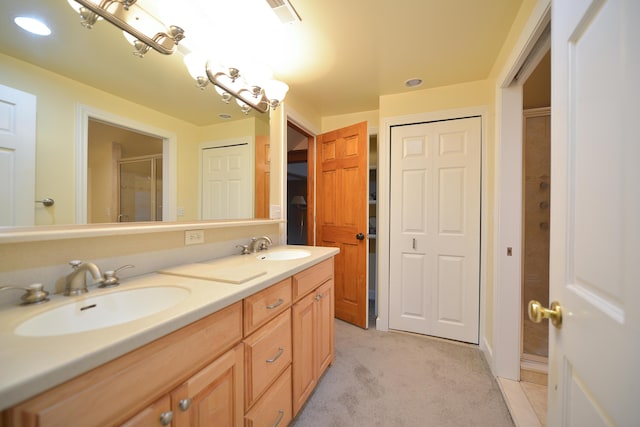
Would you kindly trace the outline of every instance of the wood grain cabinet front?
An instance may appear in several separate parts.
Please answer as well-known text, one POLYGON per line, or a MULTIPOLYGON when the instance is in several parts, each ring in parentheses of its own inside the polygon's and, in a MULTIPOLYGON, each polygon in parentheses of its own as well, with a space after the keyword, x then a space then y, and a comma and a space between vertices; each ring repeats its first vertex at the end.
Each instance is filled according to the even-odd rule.
MULTIPOLYGON (((162 426, 162 414, 167 412, 166 397, 176 387, 240 342, 242 337, 242 303, 238 302, 211 315, 152 342, 9 409, 2 414, 5 427, 50 427, 124 425, 134 426, 139 425, 162 426)), ((233 403, 238 406, 237 413, 243 414, 242 397, 233 403)), ((243 382, 240 376, 239 390, 242 396, 243 382)), ((238 369, 236 375, 242 375, 242 369, 238 369)), ((239 366, 243 366, 241 354, 239 366)))
POLYGON ((258 401, 245 416, 245 427, 283 427, 288 425, 292 419, 291 369, 290 365, 286 370, 261 398, 258 401))
MULTIPOLYGON (((315 388, 319 379, 334 359, 334 282, 331 274, 330 278, 321 283, 316 283, 316 288, 295 303, 292 307, 292 331, 293 351, 292 372, 293 413, 295 417, 315 388)), ((320 280, 327 278, 323 274, 320 280)))
POLYGON ((292 299, 291 284, 292 278, 288 278, 244 299, 244 337, 249 335, 280 313, 290 308, 292 299))
POLYGON ((291 363, 292 357, 291 328, 291 311, 287 310, 244 340, 245 346, 245 407, 247 411, 265 391, 291 363))

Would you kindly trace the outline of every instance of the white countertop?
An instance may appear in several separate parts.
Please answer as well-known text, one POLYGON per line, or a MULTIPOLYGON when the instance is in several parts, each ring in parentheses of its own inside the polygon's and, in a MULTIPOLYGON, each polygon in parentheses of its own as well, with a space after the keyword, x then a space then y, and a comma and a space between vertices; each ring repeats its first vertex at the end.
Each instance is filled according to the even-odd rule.
POLYGON ((297 246, 279 246, 271 248, 270 252, 286 249, 303 249, 312 253, 308 257, 292 260, 265 261, 256 259, 258 254, 240 255, 208 261, 213 265, 223 268, 256 268, 256 263, 264 267, 265 274, 241 284, 236 284, 154 273, 123 281, 118 287, 107 289, 92 288, 89 293, 77 297, 51 296, 51 301, 34 306, 18 306, 0 309, 0 411, 62 383, 217 311, 309 267, 334 256, 339 252, 337 248, 297 246), (126 323, 90 331, 58 336, 34 337, 17 336, 13 331, 19 324, 36 315, 58 306, 76 302, 102 294, 151 286, 180 286, 190 290, 189 296, 174 306, 163 311, 126 323))

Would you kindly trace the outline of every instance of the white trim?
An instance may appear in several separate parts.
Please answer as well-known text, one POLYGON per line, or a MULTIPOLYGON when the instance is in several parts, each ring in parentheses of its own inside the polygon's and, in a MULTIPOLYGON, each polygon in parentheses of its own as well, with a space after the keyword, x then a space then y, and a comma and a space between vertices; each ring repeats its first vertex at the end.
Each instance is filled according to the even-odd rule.
POLYGON ((490 365, 495 376, 518 381, 520 373, 521 296, 522 194, 522 81, 514 83, 513 79, 527 59, 536 43, 550 20, 550 0, 538 0, 518 40, 498 78, 496 86, 496 114, 494 224, 494 272, 495 278, 493 311, 493 353, 490 365), (507 257, 507 247, 512 247, 512 256, 507 257))
POLYGON ((384 118, 382 122, 383 132, 378 134, 378 228, 377 232, 378 246, 378 316, 376 320, 376 330, 388 331, 389 325, 389 287, 391 278, 389 277, 390 249, 390 160, 390 134, 392 126, 415 123, 480 116, 482 125, 481 146, 481 177, 482 181, 481 196, 481 229, 480 266, 480 304, 479 311, 480 319, 479 336, 482 348, 486 348, 485 331, 485 314, 487 262, 488 218, 488 157, 488 106, 476 106, 464 108, 384 118))
POLYGON ((76 224, 87 224, 87 168, 88 146, 88 133, 89 119, 95 119, 119 127, 127 129, 163 140, 163 174, 164 178, 163 193, 163 221, 175 221, 177 209, 177 138, 175 134, 166 130, 85 105, 78 104, 76 110, 76 201, 75 209, 76 213, 76 224))

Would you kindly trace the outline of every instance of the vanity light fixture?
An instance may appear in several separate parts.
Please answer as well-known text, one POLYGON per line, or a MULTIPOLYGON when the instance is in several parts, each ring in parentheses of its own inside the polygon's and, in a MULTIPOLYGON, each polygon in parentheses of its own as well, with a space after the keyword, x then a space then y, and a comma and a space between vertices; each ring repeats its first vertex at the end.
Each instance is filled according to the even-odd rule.
POLYGON ((229 103, 233 97, 243 113, 248 114, 251 109, 264 113, 270 109, 275 110, 283 101, 289 88, 286 83, 271 79, 271 73, 263 68, 258 71, 241 73, 240 69, 233 67, 225 67, 211 60, 206 60, 195 51, 185 56, 184 61, 190 74, 196 81, 196 86, 203 90, 211 81, 216 91, 220 95, 223 102, 229 103))
POLYGON ((178 44, 184 37, 184 30, 180 27, 171 25, 168 28, 161 22, 137 4, 137 0, 68 0, 69 4, 79 13, 82 25, 89 29, 96 23, 99 18, 103 18, 129 35, 128 39, 134 46, 134 55, 142 57, 151 48, 162 54, 167 55, 174 53, 178 44))

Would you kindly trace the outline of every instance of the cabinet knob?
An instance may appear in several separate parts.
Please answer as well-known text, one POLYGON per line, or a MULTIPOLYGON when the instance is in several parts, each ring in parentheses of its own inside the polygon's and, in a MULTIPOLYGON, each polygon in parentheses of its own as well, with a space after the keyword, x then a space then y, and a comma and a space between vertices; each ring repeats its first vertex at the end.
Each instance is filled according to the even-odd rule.
POLYGON ((162 426, 167 426, 171 424, 173 417, 173 412, 171 411, 166 411, 168 412, 163 412, 160 416, 160 422, 162 426))
POLYGON ((179 406, 180 410, 185 411, 187 411, 188 410, 190 406, 192 401, 191 398, 184 398, 186 399, 181 399, 179 402, 179 406))

